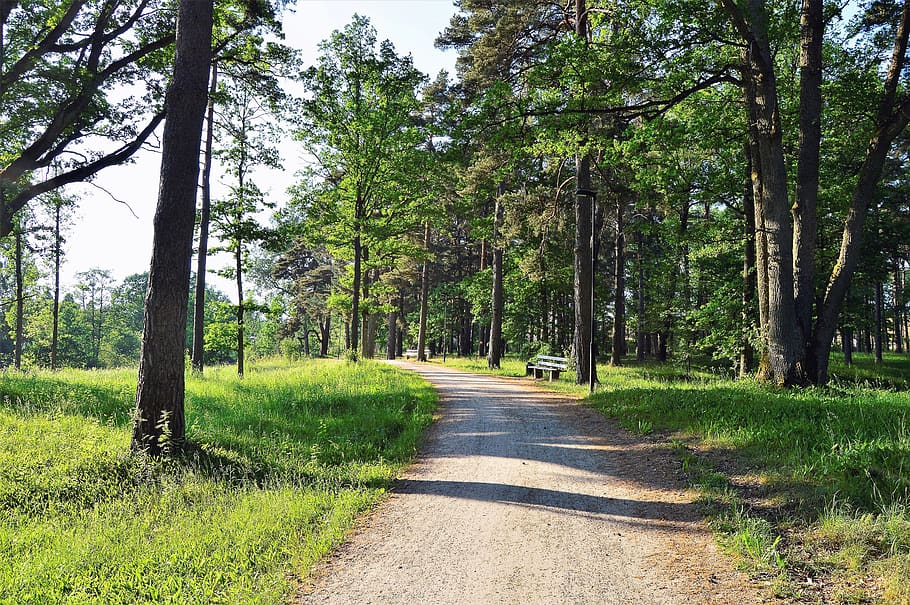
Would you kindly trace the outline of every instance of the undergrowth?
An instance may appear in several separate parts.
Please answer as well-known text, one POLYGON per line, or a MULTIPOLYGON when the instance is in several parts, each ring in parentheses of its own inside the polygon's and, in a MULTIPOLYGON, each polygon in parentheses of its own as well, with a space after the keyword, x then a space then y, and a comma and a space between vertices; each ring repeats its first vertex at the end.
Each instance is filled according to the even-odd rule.
POLYGON ((436 394, 419 378, 380 364, 317 361, 294 365, 272 360, 253 367, 242 381, 228 368, 207 369, 204 376, 187 376, 188 445, 175 458, 158 460, 128 453, 135 382, 135 371, 68 371, 21 374, 10 372, 0 375, 0 603, 278 603, 284 599, 297 577, 306 575, 316 560, 341 539, 357 514, 377 502, 393 477, 414 453, 418 436, 431 420, 436 394))

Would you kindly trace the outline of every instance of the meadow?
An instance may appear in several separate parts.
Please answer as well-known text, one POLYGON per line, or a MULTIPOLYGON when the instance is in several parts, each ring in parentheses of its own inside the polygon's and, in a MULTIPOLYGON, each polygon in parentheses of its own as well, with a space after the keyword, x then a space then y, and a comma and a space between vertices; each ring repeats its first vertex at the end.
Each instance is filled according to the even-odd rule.
POLYGON ((243 381, 229 368, 215 368, 187 379, 187 446, 171 459, 153 459, 128 452, 136 376, 134 370, 3 373, 0 377, 0 603, 280 603, 319 558, 340 541, 356 516, 377 503, 399 470, 412 458, 421 432, 431 421, 437 395, 419 378, 381 364, 322 361, 297 362, 269 361, 252 366, 243 381))
MULTIPOLYGON (((910 604, 910 390, 910 356, 888 355, 880 367, 867 355, 856 355, 853 366, 845 366, 833 355, 830 385, 804 389, 783 389, 713 373, 695 363, 690 367, 649 363, 615 368, 598 366, 599 386, 585 401, 630 431, 668 442, 675 449, 691 484, 696 488, 720 540, 738 560, 739 564, 777 596, 790 602, 885 603, 910 604)), ((543 387, 587 395, 587 387, 574 385, 574 373, 566 372, 557 382, 537 381, 543 387)), ((449 359, 446 365, 487 373, 485 359, 449 359)), ((497 375, 524 376, 524 360, 505 359, 497 375)))

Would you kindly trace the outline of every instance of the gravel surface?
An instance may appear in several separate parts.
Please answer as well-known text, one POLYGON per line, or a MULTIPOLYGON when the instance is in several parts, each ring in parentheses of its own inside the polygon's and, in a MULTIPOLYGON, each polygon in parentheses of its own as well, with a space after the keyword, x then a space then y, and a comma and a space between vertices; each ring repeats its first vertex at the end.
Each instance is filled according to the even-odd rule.
POLYGON ((415 465, 397 482, 390 497, 360 523, 346 542, 316 570, 294 599, 294 603, 319 604, 653 604, 746 604, 762 602, 758 591, 718 550, 679 474, 679 464, 665 446, 627 434, 594 411, 569 398, 535 388, 531 380, 500 379, 461 372, 435 365, 395 362, 399 367, 416 370, 441 392, 440 419, 430 431, 415 465))

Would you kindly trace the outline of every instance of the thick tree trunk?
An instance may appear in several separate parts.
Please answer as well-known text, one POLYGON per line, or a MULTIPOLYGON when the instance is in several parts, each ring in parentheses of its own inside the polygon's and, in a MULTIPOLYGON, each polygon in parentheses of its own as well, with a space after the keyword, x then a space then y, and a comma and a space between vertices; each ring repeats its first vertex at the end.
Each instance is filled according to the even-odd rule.
POLYGON ((502 343, 502 330, 504 297, 503 292, 503 249, 500 234, 500 230, 503 222, 504 210, 501 199, 505 192, 505 187, 500 184, 499 195, 496 200, 494 212, 493 237, 493 260, 492 267, 493 273, 492 294, 492 301, 488 365, 490 369, 499 369, 503 352, 502 343))
POLYGON ((576 175, 578 192, 576 196, 575 212, 574 271, 574 290, 575 324, 574 349, 576 361, 576 384, 588 384, 590 380, 593 309, 592 301, 593 283, 592 260, 592 240, 593 228, 592 213, 593 201, 590 168, 590 158, 586 156, 576 156, 576 175))
POLYGON ((753 4, 750 16, 751 34, 754 38, 747 54, 748 67, 744 70, 746 99, 751 119, 750 131, 754 139, 757 154, 753 169, 757 168, 757 176, 761 181, 761 197, 756 200, 756 209, 763 222, 756 221, 764 235, 766 280, 767 318, 764 333, 767 344, 767 353, 762 360, 761 377, 779 384, 796 384, 804 382, 806 377, 802 366, 804 343, 798 332, 794 296, 793 249, 793 230, 789 208, 781 126, 774 69, 767 31, 767 17, 763 7, 753 4))
MULTIPOLYGON (((427 345, 427 324, 428 308, 429 286, 429 269, 430 261, 428 256, 423 264, 421 274, 420 310, 419 317, 419 329, 418 333, 417 356, 417 361, 426 361, 425 349, 427 345)), ((430 245, 430 227, 429 222, 425 223, 424 246, 427 255, 429 255, 430 245)))
MULTIPOLYGON (((478 321, 478 357, 486 357, 487 353, 487 344, 489 341, 489 324, 480 320, 478 321)), ((481 241, 479 270, 482 272, 487 268, 487 241, 485 239, 481 241)))
POLYGON ((612 351, 610 365, 615 367, 622 366, 622 357, 625 353, 625 257, 624 234, 624 202, 617 200, 615 217, 617 228, 615 242, 614 289, 615 296, 614 301, 614 318, 612 336, 612 351))
MULTIPOLYGON (((817 205, 819 182, 819 167, 822 103, 821 93, 822 73, 822 44, 824 32, 823 0, 802 0, 801 19, 799 145, 795 203, 791 209, 793 221, 793 271, 794 277, 796 320, 803 351, 810 351, 812 336, 812 308, 816 297, 815 284, 815 257, 817 245, 817 205)), ((814 372, 812 355, 807 355, 804 362, 808 378, 812 379, 814 372)))
POLYGON ((896 34, 892 56, 884 84, 884 91, 876 115, 874 132, 854 190, 844 226, 839 255, 830 276, 815 328, 812 352, 814 357, 815 383, 826 383, 830 349, 843 303, 858 262, 861 248, 862 233, 868 209, 881 176, 884 164, 892 142, 906 127, 910 118, 910 100, 906 99, 897 107, 895 101, 898 87, 905 63, 908 40, 910 33, 910 0, 905 0, 896 34))
POLYGON ((754 353, 751 336, 754 314, 754 301, 757 287, 756 278, 756 250, 755 201, 752 180, 752 157, 748 143, 745 148, 747 170, 743 195, 744 231, 745 241, 742 280, 741 314, 742 330, 739 374, 741 378, 745 377, 752 371, 754 364, 754 353))
POLYGON ((165 453, 172 443, 180 443, 185 439, 184 390, 186 319, 197 185, 202 126, 207 94, 208 72, 211 60, 212 16, 213 4, 212 0, 180 0, 179 9, 174 76, 166 96, 168 112, 162 139, 162 160, 158 202, 154 220, 153 247, 145 309, 143 334, 136 400, 136 411, 131 446, 135 450, 145 450, 154 455, 165 453))
MULTIPOLYGON (((592 210, 594 199, 590 169, 590 156, 579 153, 576 158, 575 240, 574 245, 574 301, 575 313, 574 350, 576 361, 576 384, 586 384, 596 380, 596 367, 592 376, 591 369, 594 365, 592 358, 593 290, 594 275, 592 269, 593 247, 593 229, 592 210)), ((575 0, 575 16, 576 35, 587 44, 587 12, 585 0, 575 0)), ((583 97, 584 91, 579 89, 578 93, 583 97)), ((582 136, 587 134, 583 128, 582 136)))
POLYGON ((213 155, 214 115, 215 95, 217 88, 218 63, 212 62, 207 110, 202 183, 201 202, 194 305, 193 344, 191 359, 193 371, 202 373, 204 369, 204 351, 205 297, 209 229, 211 212, 211 174, 213 155))

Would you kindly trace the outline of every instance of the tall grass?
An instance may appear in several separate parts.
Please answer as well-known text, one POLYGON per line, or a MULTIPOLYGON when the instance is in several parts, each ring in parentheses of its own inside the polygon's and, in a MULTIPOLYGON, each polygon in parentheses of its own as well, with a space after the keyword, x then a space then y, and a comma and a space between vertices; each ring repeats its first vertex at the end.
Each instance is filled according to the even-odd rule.
POLYGON ((387 366, 323 361, 291 366, 275 361, 254 366, 242 381, 228 368, 208 369, 204 377, 187 377, 188 446, 182 456, 168 460, 155 460, 127 453, 136 374, 132 371, 68 372, 0 375, 0 603, 279 603, 311 565, 340 539, 357 513, 374 504, 402 465, 410 459, 421 431, 430 422, 436 395, 425 382, 387 366))

